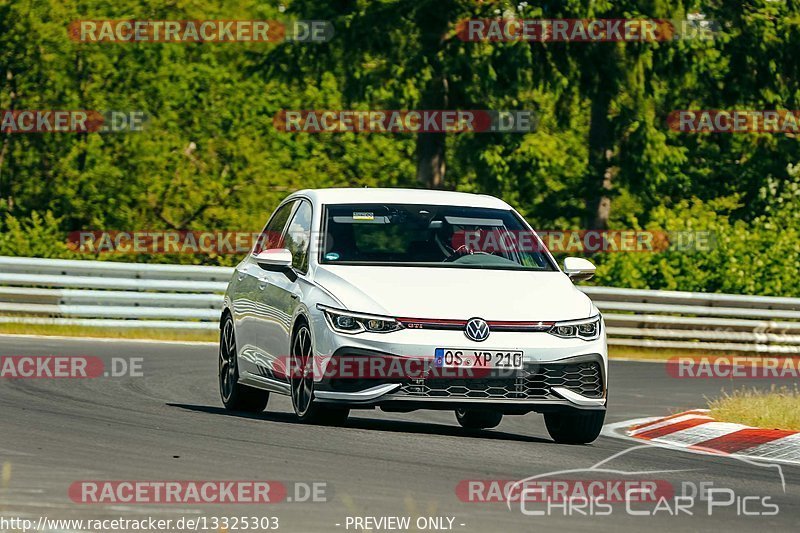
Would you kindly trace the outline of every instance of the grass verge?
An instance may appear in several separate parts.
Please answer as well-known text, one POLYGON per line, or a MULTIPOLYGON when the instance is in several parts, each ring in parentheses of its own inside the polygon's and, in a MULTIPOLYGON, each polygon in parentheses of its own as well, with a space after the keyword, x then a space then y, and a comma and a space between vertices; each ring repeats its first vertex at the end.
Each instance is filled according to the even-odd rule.
POLYGON ((737 423, 760 428, 770 428, 800 431, 800 391, 796 385, 791 389, 786 387, 776 388, 774 385, 770 391, 762 391, 754 389, 744 389, 735 391, 730 394, 726 393, 721 397, 708 402, 712 417, 719 421, 737 423))
POLYGON ((23 324, 7 323, 0 325, 0 334, 16 334, 54 336, 67 336, 118 339, 136 339, 182 341, 203 341, 218 342, 219 334, 216 330, 202 331, 193 331, 189 330, 177 331, 150 329, 94 327, 80 326, 23 324))

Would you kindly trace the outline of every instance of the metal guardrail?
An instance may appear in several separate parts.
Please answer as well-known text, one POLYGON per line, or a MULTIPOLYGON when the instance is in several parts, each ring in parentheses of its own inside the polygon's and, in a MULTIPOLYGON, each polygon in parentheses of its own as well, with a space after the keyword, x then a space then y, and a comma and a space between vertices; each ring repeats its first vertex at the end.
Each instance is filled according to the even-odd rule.
MULTIPOLYGON (((0 256, 0 322, 148 329, 213 330, 217 328, 223 293, 233 272, 232 268, 7 257, 0 256)), ((788 298, 671 291, 658 291, 587 286, 581 288, 604 314, 610 345, 680 349, 694 349, 765 353, 800 353, 800 298, 788 298)))

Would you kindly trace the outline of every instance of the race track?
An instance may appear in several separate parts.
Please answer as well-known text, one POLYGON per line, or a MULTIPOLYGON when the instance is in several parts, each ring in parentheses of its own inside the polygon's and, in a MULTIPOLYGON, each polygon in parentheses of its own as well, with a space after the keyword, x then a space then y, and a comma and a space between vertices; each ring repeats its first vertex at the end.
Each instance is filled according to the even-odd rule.
MULTIPOLYGON (((560 530, 575 531, 713 530, 718 531, 793 531, 800 520, 800 467, 782 466, 787 486, 784 493, 777 470, 722 457, 714 457, 652 447, 639 448, 612 461, 619 471, 682 470, 643 477, 670 481, 675 487, 686 481, 732 489, 737 496, 767 496, 781 508, 775 516, 739 516, 736 506, 715 509, 710 517, 702 505, 691 515, 628 516, 623 505, 609 516, 591 517, 554 512, 547 516, 525 516, 516 505, 510 510, 502 503, 470 503, 461 501, 455 491, 461 480, 482 479, 513 480, 559 470, 587 468, 637 443, 603 436, 591 446, 561 446, 550 441, 540 416, 507 417, 496 430, 467 434, 457 426, 452 412, 422 412, 390 415, 379 411, 355 411, 344 428, 305 426, 294 421, 289 399, 272 395, 266 412, 257 416, 231 414, 221 409, 216 380, 216 348, 206 345, 53 339, 0 336, 0 355, 85 355, 103 357, 143 358, 142 377, 82 379, 0 380, 0 516, 90 519, 94 517, 277 516, 281 532, 357 531, 347 525, 347 516, 453 516, 453 530, 466 532, 560 530), (210 480, 271 480, 327 483, 328 502, 261 505, 89 505, 72 503, 67 492, 77 480, 210 480)), ((770 387, 766 380, 690 380, 670 378, 661 363, 611 362, 609 423, 705 406, 704 397, 743 386, 770 387)))

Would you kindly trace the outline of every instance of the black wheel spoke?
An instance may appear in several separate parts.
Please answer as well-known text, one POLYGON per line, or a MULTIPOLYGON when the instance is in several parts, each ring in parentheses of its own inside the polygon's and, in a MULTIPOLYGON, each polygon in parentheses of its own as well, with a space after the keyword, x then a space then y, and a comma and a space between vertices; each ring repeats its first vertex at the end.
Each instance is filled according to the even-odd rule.
POLYGON ((235 347, 233 337, 233 332, 232 323, 228 322, 225 329, 225 348, 226 354, 229 360, 231 360, 235 354, 235 347))
POLYGON ((302 380, 295 377, 292 381, 292 386, 296 396, 300 394, 299 393, 301 389, 302 380))

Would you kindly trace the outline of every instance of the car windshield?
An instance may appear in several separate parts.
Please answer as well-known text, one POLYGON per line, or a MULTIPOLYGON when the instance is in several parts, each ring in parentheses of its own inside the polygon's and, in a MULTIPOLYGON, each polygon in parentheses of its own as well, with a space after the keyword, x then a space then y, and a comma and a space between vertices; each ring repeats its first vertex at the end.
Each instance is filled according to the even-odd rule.
POLYGON ((414 266, 418 265, 451 267, 549 271, 557 270, 538 240, 513 211, 459 206, 392 204, 327 205, 324 216, 324 236, 320 261, 325 264, 353 264, 414 266))

